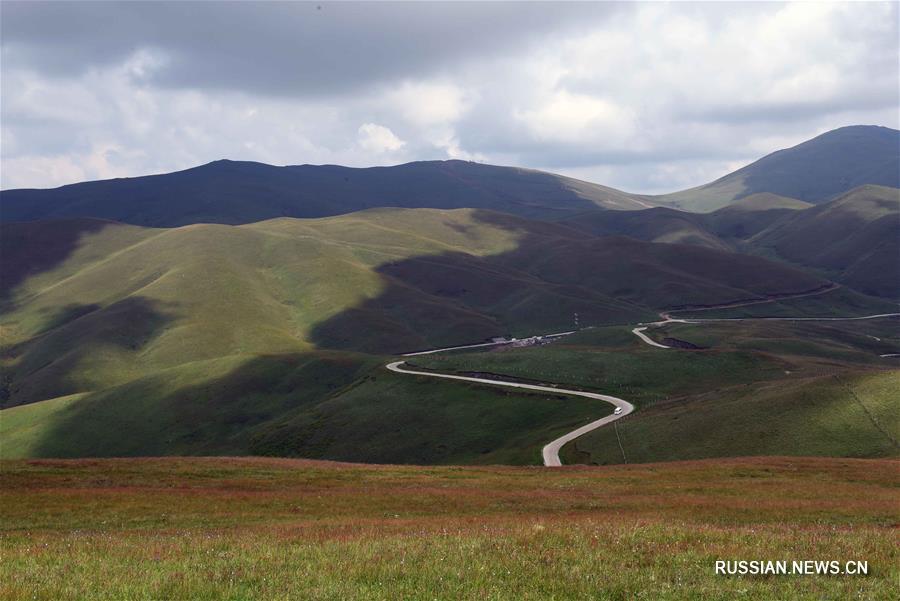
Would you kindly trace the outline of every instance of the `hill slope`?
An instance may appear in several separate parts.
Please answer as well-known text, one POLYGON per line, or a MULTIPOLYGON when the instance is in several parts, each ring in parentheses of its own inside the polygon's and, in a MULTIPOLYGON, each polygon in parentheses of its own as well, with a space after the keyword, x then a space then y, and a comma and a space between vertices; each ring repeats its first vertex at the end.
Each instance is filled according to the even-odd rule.
POLYGON ((757 248, 773 250, 778 256, 794 263, 823 270, 833 275, 837 280, 867 294, 900 299, 900 189, 868 185, 853 190, 833 201, 796 213, 778 222, 751 239, 750 243, 757 248))
POLYGON ((650 202, 695 211, 711 211, 754 193, 767 192, 798 199, 816 204, 827 201, 853 188, 867 183, 900 188, 900 131, 878 126, 849 126, 830 131, 793 147, 775 152, 713 182, 691 189, 664 195, 647 197, 650 202))
POLYGON ((528 217, 555 218, 592 208, 631 209, 645 208, 649 204, 618 190, 539 171, 458 161, 422 161, 396 166, 359 169, 330 165, 277 167, 259 163, 224 160, 169 174, 81 183, 48 190, 11 190, 0 192, 0 220, 15 221, 76 217, 91 217, 153 227, 169 227, 197 223, 241 224, 285 216, 305 218, 338 215, 374 207, 436 208, 484 208, 528 217))
POLYGON ((231 356, 337 349, 381 353, 469 342, 503 334, 521 334, 570 328, 577 312, 581 324, 628 323, 654 317, 656 310, 691 304, 725 302, 817 288, 826 282, 790 268, 758 258, 699 247, 648 243, 625 238, 598 238, 561 226, 482 211, 382 209, 317 220, 282 219, 240 226, 201 224, 172 229, 150 229, 112 223, 84 221, 3 224, 3 307, 3 349, 9 405, 53 398, 122 383, 164 369, 231 356), (56 234, 68 228, 75 231, 58 237, 73 246, 46 252, 44 228, 56 234))

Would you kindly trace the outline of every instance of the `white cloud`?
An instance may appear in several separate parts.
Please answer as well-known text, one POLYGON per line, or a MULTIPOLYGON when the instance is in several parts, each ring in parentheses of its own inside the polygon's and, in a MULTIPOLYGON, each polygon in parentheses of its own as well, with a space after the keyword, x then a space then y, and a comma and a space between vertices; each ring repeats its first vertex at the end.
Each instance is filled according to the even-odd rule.
POLYGON ((581 143, 587 143, 597 140, 598 136, 610 136, 622 140, 633 134, 635 118, 632 110, 603 98, 574 93, 564 90, 553 94, 543 102, 531 109, 514 111, 513 116, 525 125, 539 140, 581 143))
POLYGON ((377 154, 381 154, 393 152, 401 149, 406 143, 395 135, 390 129, 384 126, 372 123, 365 123, 359 127, 358 131, 359 135, 359 144, 365 151, 377 154))

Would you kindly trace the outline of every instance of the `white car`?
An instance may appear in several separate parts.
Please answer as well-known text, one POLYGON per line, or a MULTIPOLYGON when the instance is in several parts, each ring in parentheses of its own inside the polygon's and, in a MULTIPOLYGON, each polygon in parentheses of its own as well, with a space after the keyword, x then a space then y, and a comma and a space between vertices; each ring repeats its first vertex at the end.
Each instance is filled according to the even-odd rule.
POLYGON ((622 408, 620 407, 616 407, 615 411, 614 409, 614 414, 617 415, 622 413, 622 408))

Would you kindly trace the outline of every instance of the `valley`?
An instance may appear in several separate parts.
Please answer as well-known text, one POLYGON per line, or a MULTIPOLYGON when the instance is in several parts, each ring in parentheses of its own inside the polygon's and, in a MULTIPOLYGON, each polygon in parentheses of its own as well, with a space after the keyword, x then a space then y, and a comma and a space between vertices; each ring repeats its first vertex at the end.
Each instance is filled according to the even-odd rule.
MULTIPOLYGON (((604 417, 611 409, 599 399, 576 401, 547 390, 505 389, 383 373, 392 356, 439 348, 469 346, 449 353, 406 356, 410 369, 494 374, 623 398, 638 410, 621 424, 638 424, 660 401, 678 399, 679 407, 706 406, 710 391, 725 390, 721 403, 757 411, 755 403, 740 402, 740 387, 774 385, 788 399, 801 394, 784 376, 827 387, 829 369, 853 382, 895 367, 890 356, 900 349, 895 320, 880 320, 875 339, 814 325, 801 332, 800 321, 727 323, 713 320, 842 318, 896 313, 897 233, 900 227, 900 190, 866 184, 829 201, 805 202, 766 192, 753 193, 711 213, 689 213, 668 208, 577 206, 564 219, 527 211, 499 212, 508 206, 485 200, 489 208, 373 208, 320 218, 287 217, 244 223, 223 213, 211 223, 192 223, 190 205, 164 205, 180 212, 152 226, 101 219, 104 214, 0 223, 0 366, 3 384, 0 456, 9 458, 196 454, 279 455, 366 462, 539 464, 546 443, 604 417), (498 350, 487 340, 529 337, 537 332, 576 333, 533 348, 498 350), (702 323, 654 324, 659 313, 702 323), (833 241, 825 255, 814 253, 823 237, 833 241), (650 354, 676 345, 677 357, 650 354), (755 334, 729 340, 736 331, 755 334)), ((377 171, 381 185, 401 185, 410 172, 459 177, 511 197, 524 189, 556 205, 538 184, 545 175, 458 164, 431 164, 377 171)), ((694 451, 669 442, 666 454, 647 453, 647 460, 763 453, 891 456, 896 449, 875 442, 857 447, 813 443, 823 432, 812 429, 808 443, 739 442, 694 451)), ((225 165, 167 176, 191 189, 268 173, 253 166, 225 165)), ((602 429, 560 448, 564 461, 617 462, 613 453, 588 450, 609 438, 602 429)), ((154 191, 138 180, 85 184, 87 192, 106 185, 154 191)), ((14 215, 20 196, 1 193, 0 215, 14 215)), ((567 180, 566 189, 600 193, 567 180)), ((867 436, 864 429, 848 431, 854 440, 867 436)), ((317 171, 305 167, 300 183, 317 171)))

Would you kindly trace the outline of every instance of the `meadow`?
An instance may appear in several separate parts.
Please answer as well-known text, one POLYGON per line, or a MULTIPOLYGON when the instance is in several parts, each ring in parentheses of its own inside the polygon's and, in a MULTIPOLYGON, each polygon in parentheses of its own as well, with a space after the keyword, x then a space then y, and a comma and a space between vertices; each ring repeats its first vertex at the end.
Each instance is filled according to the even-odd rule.
POLYGON ((6 461, 0 467, 3 564, 0 594, 5 599, 529 599, 734 599, 887 599, 896 591, 897 569, 896 491, 897 461, 769 457, 595 468, 425 467, 378 466, 281 459, 243 458, 194 458, 6 461), (868 576, 716 576, 713 569, 716 559, 832 559, 869 561, 868 576))
POLYGON ((565 446, 560 454, 564 463, 606 464, 753 455, 800 455, 859 457, 896 457, 900 451, 897 440, 896 390, 900 389, 900 375, 896 358, 882 358, 878 355, 898 348, 894 318, 853 322, 793 322, 771 321, 671 324, 647 332, 659 342, 686 341, 699 349, 656 349, 641 342, 625 327, 592 328, 543 346, 413 357, 412 364, 439 371, 490 374, 565 385, 612 394, 635 404, 639 410, 617 422, 615 428, 601 428, 565 446))

